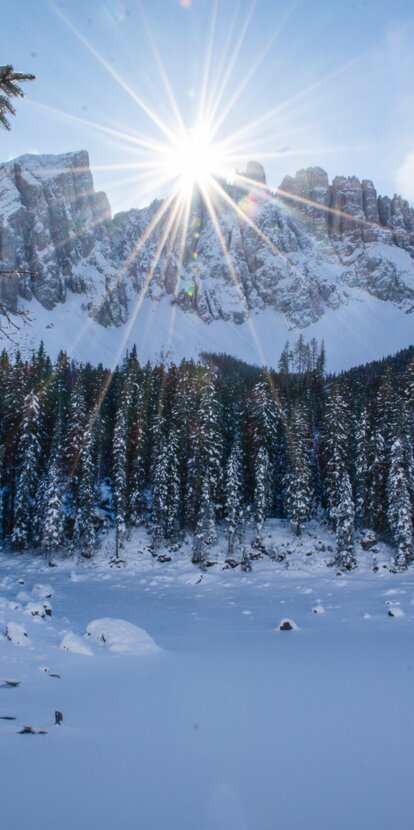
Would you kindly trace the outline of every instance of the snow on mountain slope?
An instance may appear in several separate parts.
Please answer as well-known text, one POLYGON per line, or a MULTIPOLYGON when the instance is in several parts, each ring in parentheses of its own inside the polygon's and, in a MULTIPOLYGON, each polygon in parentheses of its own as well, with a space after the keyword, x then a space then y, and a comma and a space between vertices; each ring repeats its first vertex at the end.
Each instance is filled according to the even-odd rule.
POLYGON ((175 360, 204 351, 227 352, 250 362, 275 365, 287 339, 295 340, 301 331, 306 339, 326 339, 329 369, 339 369, 388 354, 414 342, 414 210, 400 197, 378 197, 371 181, 336 176, 331 185, 321 168, 310 168, 285 179, 276 193, 263 189, 264 172, 260 173, 261 182, 242 188, 222 183, 226 194, 238 208, 231 208, 224 197, 217 197, 214 206, 228 255, 224 254, 212 220, 202 199, 194 196, 186 239, 181 231, 165 245, 158 260, 156 254, 169 218, 168 209, 150 235, 146 229, 162 209, 162 202, 111 217, 106 195, 95 192, 86 151, 58 156, 26 156, 0 166, 0 269, 25 271, 19 277, 0 277, 0 301, 11 311, 28 307, 33 321, 13 336, 23 351, 36 347, 42 338, 53 355, 63 348, 75 357, 111 365, 135 342, 142 360, 170 357, 175 360))
MULTIPOLYGON (((52 569, 38 556, 0 556, 0 637, 8 623, 27 628, 30 645, 23 648, 5 637, 0 640, 0 742, 3 762, 0 825, 8 830, 74 830, 111 830, 115 825, 124 830, 298 830, 411 828, 414 803, 410 758, 414 741, 412 631, 414 616, 412 570, 399 575, 389 572, 390 549, 381 542, 378 553, 358 551, 358 570, 340 576, 326 565, 336 541, 330 531, 311 523, 300 540, 278 522, 269 521, 266 532, 277 547, 286 551, 285 561, 278 563, 267 557, 254 562, 253 571, 221 570, 226 547, 222 536, 220 563, 203 575, 189 561, 188 553, 176 553, 168 564, 158 563, 147 549, 150 539, 143 528, 136 530, 123 554, 125 566, 112 569, 113 533, 91 563, 76 564, 73 557, 58 556, 52 569), (120 652, 84 636, 93 619, 117 617, 146 632, 161 647, 152 653, 120 652), (44 580, 53 587, 53 616, 41 620, 26 614, 20 591, 33 595, 33 586, 44 580), (279 622, 288 617, 298 629, 278 631, 279 622), (48 734, 19 733, 24 725, 48 734), (63 714, 62 726, 54 726, 56 709, 63 714), (72 647, 59 649, 63 636, 72 647)), ((124 624, 116 642, 125 644, 124 624)))
MULTIPOLYGON (((270 308, 257 312, 241 324, 219 320, 206 324, 196 315, 183 312, 179 307, 164 299, 158 302, 144 301, 135 319, 118 327, 104 327, 85 315, 80 297, 71 296, 66 303, 56 307, 53 312, 47 311, 36 300, 28 305, 32 316, 31 322, 22 324, 15 344, 7 343, 8 350, 16 350, 17 344, 25 357, 43 341, 48 353, 55 358, 62 348, 71 358, 111 367, 115 366, 129 348, 136 344, 140 362, 170 360, 177 362, 186 357, 196 357, 203 352, 228 353, 248 363, 276 367, 282 350, 287 340, 293 343, 299 332, 288 327, 284 316, 270 308)), ((395 306, 372 297, 367 299, 363 292, 355 289, 348 305, 343 305, 337 310, 325 314, 323 318, 305 329, 303 333, 306 339, 324 339, 327 346, 327 370, 338 371, 394 353, 399 349, 412 345, 414 341, 414 318, 395 306)))

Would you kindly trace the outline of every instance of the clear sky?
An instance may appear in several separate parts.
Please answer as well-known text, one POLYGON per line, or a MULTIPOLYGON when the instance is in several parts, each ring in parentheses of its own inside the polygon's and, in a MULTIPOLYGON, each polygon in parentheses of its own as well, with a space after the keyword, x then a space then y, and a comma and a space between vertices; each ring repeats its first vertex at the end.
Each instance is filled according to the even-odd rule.
POLYGON ((304 166, 321 165, 332 176, 341 174, 373 179, 379 192, 392 195, 395 190, 414 201, 414 0, 284 0, 217 0, 67 0, 53 4, 40 0, 2 0, 1 63, 12 63, 16 70, 36 73, 38 80, 25 86, 26 98, 17 104, 18 113, 10 133, 0 132, 0 160, 7 160, 26 153, 57 153, 84 148, 89 151, 96 188, 106 190, 114 211, 142 205, 163 191, 148 175, 121 166, 143 158, 133 138, 138 135, 157 141, 166 138, 153 118, 174 129, 174 117, 151 40, 152 35, 183 120, 191 128, 199 103, 210 42, 211 56, 207 92, 215 101, 222 82, 228 78, 217 115, 225 114, 228 103, 234 102, 218 131, 221 139, 257 121, 246 134, 245 153, 264 164, 269 184, 277 187, 284 176, 304 166))

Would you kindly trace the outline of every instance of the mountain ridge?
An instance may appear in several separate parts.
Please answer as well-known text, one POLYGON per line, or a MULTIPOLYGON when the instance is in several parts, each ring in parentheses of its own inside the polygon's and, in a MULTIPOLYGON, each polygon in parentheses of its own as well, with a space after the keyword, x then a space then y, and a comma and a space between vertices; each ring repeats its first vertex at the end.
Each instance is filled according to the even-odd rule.
MULTIPOLYGON (((262 165, 252 161, 247 168, 249 183, 224 184, 224 195, 213 196, 214 221, 201 197, 193 198, 186 239, 180 226, 173 240, 167 224, 173 225, 171 212, 162 201, 113 215, 106 195, 95 191, 86 150, 54 156, 23 156, 0 165, 0 269, 28 271, 15 278, 0 278, 0 300, 10 312, 29 305, 38 319, 37 303, 53 317, 62 306, 75 304, 87 327, 90 319, 104 328, 133 328, 136 313, 167 306, 181 320, 190 316, 194 324, 231 324, 232 331, 250 324, 261 313, 272 311, 276 328, 315 334, 311 329, 342 309, 342 318, 347 308, 360 319, 357 303, 365 302, 368 312, 383 302, 397 319, 414 311, 414 211, 401 196, 379 197, 371 180, 337 176, 330 183, 327 174, 321 167, 311 167, 283 180, 279 190, 269 190, 262 165), (159 216, 159 222, 151 234, 148 230, 159 216), (156 251, 164 245, 158 260, 156 251)), ((394 350, 409 343, 395 340, 394 350)))

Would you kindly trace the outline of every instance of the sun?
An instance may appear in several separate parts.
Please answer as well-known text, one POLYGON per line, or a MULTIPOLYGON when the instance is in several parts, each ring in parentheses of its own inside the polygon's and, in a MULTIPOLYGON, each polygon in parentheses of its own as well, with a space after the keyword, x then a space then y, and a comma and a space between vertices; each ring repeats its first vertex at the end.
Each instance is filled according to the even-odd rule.
POLYGON ((231 177, 232 173, 230 162, 221 148, 219 143, 214 141, 212 133, 206 128, 201 126, 182 131, 174 139, 168 149, 167 168, 168 177, 177 181, 178 188, 184 196, 191 195, 195 188, 204 189, 208 187, 213 178, 226 178, 231 177))

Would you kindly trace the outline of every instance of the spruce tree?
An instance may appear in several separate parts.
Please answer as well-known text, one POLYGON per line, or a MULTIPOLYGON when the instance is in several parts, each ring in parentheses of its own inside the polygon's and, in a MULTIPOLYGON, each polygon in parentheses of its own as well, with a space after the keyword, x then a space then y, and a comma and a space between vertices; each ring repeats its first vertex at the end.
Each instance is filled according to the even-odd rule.
POLYGON ((340 485, 340 494, 336 508, 336 549, 335 566, 349 570, 355 567, 356 563, 354 543, 354 517, 355 513, 350 479, 346 470, 342 475, 340 485))
POLYGON ((254 459, 255 482, 254 489, 253 510, 256 529, 256 541, 258 545, 262 544, 262 534, 264 523, 269 511, 269 504, 271 500, 270 481, 270 468, 269 455, 267 449, 262 446, 259 449, 254 459))
POLYGON ((96 538, 95 527, 95 514, 96 502, 95 479, 95 437, 93 429, 89 429, 84 437, 83 443, 79 453, 79 458, 77 474, 78 481, 77 505, 74 538, 75 545, 81 555, 86 558, 90 558, 93 553, 96 538))
POLYGON ((41 547, 49 557, 61 547, 64 540, 64 515, 62 509, 62 476, 58 457, 54 454, 50 461, 47 472, 45 494, 45 504, 43 514, 43 529, 41 539, 41 547))
POLYGON ((222 467, 223 445, 221 426, 222 413, 216 387, 216 376, 211 367, 203 368, 198 390, 195 384, 189 385, 189 392, 192 398, 191 402, 193 409, 188 435, 188 451, 186 475, 186 491, 185 506, 186 520, 190 528, 194 528, 197 518, 201 502, 203 485, 207 480, 210 500, 213 505, 219 503, 222 497, 223 471, 222 467))
POLYGON ((225 517, 228 539, 228 554, 232 555, 236 538, 241 539, 243 530, 244 520, 243 490, 242 469, 242 459, 239 438, 236 437, 228 459, 225 471, 224 498, 225 517))
POLYGON ((341 497, 341 491, 342 481, 347 470, 349 453, 350 416, 348 402, 340 385, 336 384, 332 388, 326 402, 324 423, 323 450, 325 466, 325 484, 324 488, 325 494, 325 501, 329 518, 335 528, 336 522, 336 513, 341 497))
POLYGON ((380 533, 384 531, 386 527, 386 488, 387 476, 386 445, 383 433, 381 429, 377 427, 372 434, 368 446, 368 476, 366 510, 366 518, 368 526, 380 533))
POLYGON ((127 433, 128 411, 125 405, 125 400, 121 397, 120 406, 116 414, 113 438, 113 480, 115 507, 116 514, 115 519, 117 531, 117 537, 122 547, 126 527, 127 495, 127 478, 128 474, 127 459, 127 447, 128 437, 127 433))
POLYGON ((17 469, 16 492, 14 506, 14 523, 12 535, 12 542, 15 549, 23 550, 27 548, 31 540, 32 518, 33 505, 38 481, 41 455, 41 412, 38 396, 34 393, 29 393, 24 400, 23 406, 21 432, 17 452, 16 465, 17 469))
POLYGON ((193 552, 192 561, 204 570, 206 563, 208 548, 217 541, 217 536, 215 524, 214 507, 210 491, 211 482, 209 476, 205 476, 202 483, 201 496, 200 505, 195 529, 193 543, 193 552))
POLYGON ((304 524, 310 519, 312 500, 310 462, 310 444, 309 425, 307 421, 307 414, 303 404, 297 404, 293 411, 288 428, 289 432, 288 450, 289 454, 289 467, 285 480, 285 506, 286 514, 296 535, 300 536, 304 524))
POLYGON ((397 437, 392 443, 390 457, 390 464, 387 483, 388 519, 389 524, 396 548, 394 560, 395 567, 399 570, 404 570, 412 560, 413 556, 413 514, 409 491, 409 485, 402 441, 397 437))
POLYGON ((361 526, 366 523, 368 512, 368 490, 369 476, 368 459, 369 439, 369 423, 367 410, 364 406, 358 419, 355 432, 355 482, 356 500, 355 507, 356 519, 361 526))

